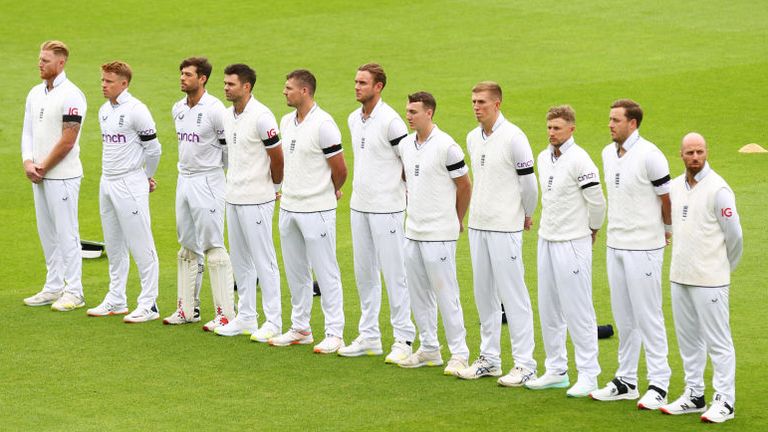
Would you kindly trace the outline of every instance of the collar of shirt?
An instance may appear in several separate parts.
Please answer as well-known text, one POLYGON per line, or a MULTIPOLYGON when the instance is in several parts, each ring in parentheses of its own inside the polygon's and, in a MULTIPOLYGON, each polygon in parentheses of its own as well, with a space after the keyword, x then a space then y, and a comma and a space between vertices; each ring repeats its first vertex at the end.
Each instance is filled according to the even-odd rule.
MULTIPOLYGON (((705 163, 702 169, 694 176, 694 180, 698 183, 702 181, 711 171, 711 169, 708 162, 706 160, 705 163)), ((685 178, 685 183, 686 189, 690 190, 690 186, 687 180, 687 175, 685 178)))
MULTIPOLYGON (((240 114, 237 113, 233 104, 232 111, 233 115, 236 120, 238 118, 247 112, 254 101, 254 98, 252 94, 251 94, 248 101, 240 114)), ((207 91, 204 96, 207 95, 207 91)), ((202 99, 201 97, 201 103, 202 101, 203 97, 202 99)))
MULTIPOLYGON (((499 114, 493 126, 492 127, 491 134, 492 134, 505 122, 505 118, 501 112, 499 112, 499 114)), ((490 136, 486 135, 481 124, 481 137, 485 140, 490 136)))
MULTIPOLYGON (((303 124, 313 113, 318 107, 318 106, 316 102, 314 102, 312 107, 302 121, 303 124)), ((298 118, 298 110, 294 110, 294 123, 297 127, 299 125, 298 118)))
POLYGON ((360 113, 361 119, 363 123, 370 119, 375 118, 379 110, 379 108, 382 104, 382 99, 380 98, 376 105, 374 107, 369 116, 366 118, 362 108, 360 113))
MULTIPOLYGON (((207 91, 206 89, 200 99, 196 105, 205 105, 205 102, 209 95, 207 91)), ((188 107, 189 109, 188 98, 185 98, 184 101, 184 105, 188 107)))
MULTIPOLYGON (((639 129, 637 129, 627 138, 621 146, 627 152, 638 142, 640 138, 639 133, 639 129)), ((614 142, 617 152, 618 152, 620 146, 618 143, 614 142)))
POLYGON ((414 144, 417 149, 419 149, 432 139, 432 138, 439 129, 437 125, 438 124, 433 124, 433 128, 429 135, 425 140, 423 143, 419 144, 418 141, 418 133, 414 133, 414 144))
MULTIPOLYGON (((561 156, 571 147, 575 144, 574 138, 570 137, 567 141, 560 146, 559 150, 561 154, 561 156)), ((550 144, 548 147, 552 161, 554 161, 558 159, 554 156, 554 152, 555 148, 550 144)))
MULTIPOLYGON (((65 71, 63 71, 54 79, 53 84, 53 88, 56 88, 67 80, 67 77, 65 71)), ((44 79, 43 82, 46 95, 49 91, 47 87, 47 83, 44 79)))
POLYGON ((132 97, 127 88, 125 90, 120 93, 116 99, 117 104, 111 106, 116 107, 126 102, 132 97))

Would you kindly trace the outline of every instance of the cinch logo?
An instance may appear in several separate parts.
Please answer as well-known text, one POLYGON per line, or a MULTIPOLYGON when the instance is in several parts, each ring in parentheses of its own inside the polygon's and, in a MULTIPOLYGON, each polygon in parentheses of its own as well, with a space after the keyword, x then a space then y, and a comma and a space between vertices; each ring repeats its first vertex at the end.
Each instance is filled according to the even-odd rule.
POLYGON ((179 142, 199 143, 200 141, 199 135, 195 133, 179 132, 177 132, 177 138, 179 142))
POLYGON ((148 136, 156 134, 156 131, 153 129, 145 129, 147 130, 142 130, 137 132, 138 135, 143 136, 148 136))
POLYGON ((596 177, 595 173, 587 173, 589 174, 585 174, 578 177, 578 182, 582 182, 586 180, 593 179, 596 177))
POLYGON ((106 134, 102 133, 102 139, 104 143, 125 143, 128 141, 127 140, 125 135, 121 133, 113 134, 106 134))
POLYGON ((532 167, 534 163, 533 159, 525 162, 520 162, 516 163, 516 167, 519 169, 532 167))

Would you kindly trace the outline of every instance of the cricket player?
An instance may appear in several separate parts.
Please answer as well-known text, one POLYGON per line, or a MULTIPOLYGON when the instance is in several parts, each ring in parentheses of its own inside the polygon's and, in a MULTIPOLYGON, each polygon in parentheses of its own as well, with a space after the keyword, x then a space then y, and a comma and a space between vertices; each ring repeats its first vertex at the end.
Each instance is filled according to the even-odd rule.
POLYGON ((405 248, 406 272, 414 317, 419 330, 420 348, 400 363, 400 367, 413 368, 425 366, 439 366, 443 364, 437 333, 437 316, 439 308, 451 357, 444 371, 444 375, 453 375, 468 366, 469 353, 456 273, 456 243, 463 228, 463 220, 471 198, 472 187, 462 149, 449 135, 439 129, 432 119, 436 108, 435 98, 428 92, 418 92, 408 96, 406 118, 413 132, 401 141, 401 154, 408 191, 407 214, 405 225, 406 244, 405 248))
POLYGON ((225 68, 224 88, 226 97, 233 105, 226 111, 224 125, 229 153, 226 193, 229 241, 235 278, 237 282, 239 296, 237 317, 228 324, 214 331, 223 336, 250 335, 253 341, 266 342, 270 338, 281 334, 282 324, 280 277, 273 239, 272 223, 276 198, 283 178, 283 154, 275 116, 268 108, 253 97, 253 87, 256 81, 256 72, 246 64, 232 64, 225 68), (261 285, 263 310, 265 315, 265 322, 259 329, 257 320, 256 293, 257 278, 261 285))
POLYGON ((137 323, 159 319, 159 313, 156 303, 158 293, 159 263, 151 229, 149 202, 149 195, 157 186, 153 176, 157 169, 161 153, 161 145, 157 138, 155 122, 146 106, 127 91, 132 78, 132 71, 129 65, 120 61, 102 64, 102 93, 107 100, 99 109, 99 120, 102 133, 102 175, 100 183, 99 206, 109 264, 110 283, 108 292, 102 304, 88 310, 87 314, 94 317, 127 314, 126 286, 130 264, 129 251, 137 265, 141 287, 136 309, 123 318, 126 323, 137 323))
POLYGON ((351 344, 339 350, 339 355, 348 357, 383 354, 379 324, 379 313, 381 306, 381 272, 385 279, 390 308, 390 320, 394 335, 394 342, 384 362, 397 364, 412 354, 412 343, 415 337, 415 328, 410 318, 410 299, 406 282, 403 246, 404 240, 405 183, 402 178, 403 167, 399 152, 399 144, 407 134, 406 125, 394 109, 382 100, 381 95, 388 79, 381 65, 370 63, 359 67, 355 77, 355 95, 361 107, 352 112, 348 119, 354 154, 354 170, 353 189, 350 204, 355 276, 361 304, 361 315, 358 327, 359 335, 351 344))
POLYGON ((607 269, 612 309, 619 336, 618 360, 619 366, 612 381, 602 388, 591 393, 590 398, 602 401, 639 399, 637 369, 641 346, 645 352, 649 388, 636 405, 641 409, 654 410, 667 403, 667 392, 671 371, 667 361, 668 349, 662 305, 661 277, 665 245, 671 234, 671 206, 669 196, 669 167, 665 156, 654 144, 640 136, 639 128, 643 118, 643 111, 637 102, 621 98, 612 104, 609 117, 609 127, 613 141, 604 148, 602 156, 608 200, 607 253, 607 269))
POLYGON ((31 89, 26 100, 21 146, 22 159, 25 173, 32 185, 38 232, 45 258, 47 274, 45 284, 39 293, 24 299, 24 303, 29 306, 50 306, 55 311, 69 311, 85 306, 85 302, 81 278, 82 264, 78 222, 78 206, 79 190, 83 171, 79 156, 79 138, 87 107, 84 94, 68 79, 64 70, 69 56, 69 49, 62 41, 50 40, 41 45, 38 65, 42 82, 31 89))
POLYGON ((538 247, 538 301, 543 340, 546 354, 546 373, 538 378, 527 382, 525 386, 531 389, 564 388, 570 385, 567 369, 566 330, 570 335, 574 347, 578 377, 576 384, 566 391, 568 397, 584 397, 597 388, 597 377, 601 371, 598 362, 597 327, 592 298, 592 247, 604 220, 605 200, 599 181, 598 169, 584 150, 576 144, 573 138, 575 127, 575 113, 569 105, 550 108, 546 117, 550 145, 539 154, 537 162, 542 193, 542 208, 538 247))
POLYGON ((500 109, 502 101, 502 89, 496 82, 484 81, 473 87, 471 97, 474 112, 479 125, 467 135, 467 147, 473 167, 473 187, 469 213, 469 239, 473 270, 474 294, 481 325, 481 337, 480 356, 471 366, 458 372, 457 377, 465 379, 475 379, 485 376, 501 377, 501 326, 502 302, 506 313, 515 365, 506 376, 497 380, 501 386, 519 387, 535 376, 537 365, 533 357, 534 346, 533 315, 528 289, 525 284, 522 254, 522 230, 530 230, 538 199, 538 188, 534 171, 534 159, 527 137, 520 128, 506 120, 500 109))
POLYGON ((673 233, 672 256, 670 271, 672 305, 677 339, 685 373, 686 388, 682 396, 673 402, 658 408, 664 413, 673 415, 704 412, 700 419, 704 422, 721 423, 734 418, 736 357, 729 322, 729 298, 730 274, 737 266, 743 250, 743 237, 733 191, 722 177, 712 170, 707 161, 708 148, 704 139, 699 133, 689 133, 682 139, 681 154, 686 172, 672 181, 670 188, 673 233), (708 354, 714 370, 713 374, 714 400, 706 410, 704 375, 708 354))
POLYGON ((343 297, 340 272, 336 256, 336 204, 342 195, 341 188, 348 176, 341 145, 341 134, 333 118, 315 103, 316 78, 309 70, 299 69, 287 74, 283 93, 289 106, 296 109, 281 119, 280 126, 286 146, 285 152, 285 170, 279 219, 279 226, 285 272, 291 294, 291 330, 267 341, 274 346, 314 343, 310 321, 313 296, 312 270, 322 290, 321 303, 325 318, 325 339, 314 347, 314 353, 335 353, 344 346, 343 335, 344 324, 343 297))
POLYGON ((176 219, 177 237, 181 247, 177 255, 177 310, 163 320, 164 324, 176 325, 200 321, 200 294, 205 258, 207 257, 215 317, 203 326, 203 330, 210 331, 229 322, 234 316, 233 281, 230 260, 224 245, 224 206, 226 149, 223 121, 225 109, 221 101, 205 90, 212 71, 212 66, 205 57, 191 57, 183 60, 179 66, 181 91, 187 94, 172 107, 172 116, 176 127, 179 157, 176 196, 176 219))

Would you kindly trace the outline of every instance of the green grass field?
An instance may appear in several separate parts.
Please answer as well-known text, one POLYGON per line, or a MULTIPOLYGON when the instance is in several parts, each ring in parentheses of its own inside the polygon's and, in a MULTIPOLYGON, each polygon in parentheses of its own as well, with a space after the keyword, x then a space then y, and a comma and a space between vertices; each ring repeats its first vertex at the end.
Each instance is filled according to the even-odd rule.
MULTIPOLYGON (((156 3, 136 0, 109 4, 90 0, 55 4, 36 0, 2 3, 0 45, 3 58, 0 117, 1 240, 0 299, 0 430, 590 430, 702 430, 697 416, 672 417, 635 410, 633 402, 599 403, 589 400, 568 400, 563 392, 499 388, 492 379, 469 382, 442 376, 439 369, 404 370, 383 365, 383 358, 346 359, 311 354, 311 347, 277 348, 203 333, 198 325, 167 329, 158 322, 127 327, 119 318, 91 319, 81 310, 67 314, 23 306, 21 299, 39 291, 46 271, 36 231, 30 184, 23 175, 19 147, 24 101, 29 88, 39 82, 36 67, 39 43, 48 39, 64 39, 72 50, 67 73, 88 97, 89 109, 80 145, 86 173, 80 193, 81 238, 102 239, 97 197, 101 149, 96 113, 101 102, 99 64, 118 58, 134 67, 132 93, 146 103, 155 116, 164 152, 157 178, 160 187, 151 197, 153 227, 161 265, 159 306, 163 317, 174 310, 176 293, 176 244, 173 206, 177 153, 170 108, 183 95, 178 88, 178 62, 188 55, 207 55, 215 66, 209 92, 223 99, 222 70, 227 63, 246 62, 259 74, 254 94, 280 117, 288 111, 281 93, 286 73, 301 66, 313 70, 318 78, 317 102, 334 116, 348 144, 346 117, 356 106, 352 82, 357 65, 370 61, 382 62, 390 78, 383 97, 398 110, 404 108, 406 93, 428 89, 437 97, 436 123, 460 142, 474 125, 469 90, 477 81, 493 79, 505 89, 503 112, 527 133, 536 153, 547 145, 544 115, 549 106, 568 102, 577 110, 577 140, 599 164, 600 149, 610 141, 607 125, 610 102, 623 96, 637 99, 647 111, 641 132, 665 151, 675 176, 683 171, 677 148, 683 134, 695 129, 710 142, 710 163, 734 188, 745 234, 745 253, 731 284, 731 322, 737 353, 737 416, 719 430, 768 430, 768 416, 764 410, 766 336, 764 271, 766 155, 738 155, 738 148, 753 141, 765 146, 768 51, 768 9, 758 1, 590 2, 452 1, 350 3, 330 1, 156 3)), ((359 308, 353 273, 349 220, 350 176, 338 212, 338 254, 344 283, 347 343, 356 336, 359 308)), ((458 242, 457 261, 470 349, 475 357, 479 346, 479 325, 472 292, 467 235, 458 242)), ((599 323, 612 322, 605 268, 605 237, 603 232, 594 253, 594 298, 599 323)), ((89 305, 99 304, 108 285, 107 260, 84 261, 83 280, 89 305)), ((683 372, 672 325, 667 282, 664 291, 672 370, 671 397, 676 398, 683 389, 683 372)), ((617 337, 600 342, 601 384, 610 380, 616 367, 617 337)), ((535 231, 524 235, 527 284, 536 305, 535 231)), ((139 289, 134 267, 127 288, 132 307, 139 289)), ((212 315, 207 277, 203 290, 203 319, 212 315)), ((543 371, 544 354, 536 315, 536 357, 543 371)), ((284 326, 289 328, 289 291, 283 283, 284 326)), ((313 322, 316 335, 322 334, 322 315, 316 304, 313 322)), ((512 366, 506 329, 503 345, 505 370, 512 366)), ((383 314, 384 344, 392 343, 387 314, 383 314)))

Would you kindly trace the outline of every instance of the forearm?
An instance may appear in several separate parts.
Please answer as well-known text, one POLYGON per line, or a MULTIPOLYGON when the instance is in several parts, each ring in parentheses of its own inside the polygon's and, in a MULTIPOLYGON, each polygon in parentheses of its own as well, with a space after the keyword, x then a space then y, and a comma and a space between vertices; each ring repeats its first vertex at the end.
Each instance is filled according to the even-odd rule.
POLYGON ((79 123, 75 123, 74 126, 65 124, 61 137, 43 161, 39 163, 44 173, 49 171, 52 169, 65 158, 74 147, 78 134, 80 126, 79 123))
POLYGON ((528 175, 520 176, 519 180, 521 191, 522 204, 526 217, 531 217, 536 209, 538 201, 538 187, 535 174, 530 174, 528 175))
POLYGON ((589 226, 591 230, 599 230, 602 226, 604 221, 606 204, 602 189, 599 185, 596 185, 582 189, 582 193, 587 203, 589 226))

